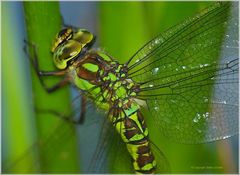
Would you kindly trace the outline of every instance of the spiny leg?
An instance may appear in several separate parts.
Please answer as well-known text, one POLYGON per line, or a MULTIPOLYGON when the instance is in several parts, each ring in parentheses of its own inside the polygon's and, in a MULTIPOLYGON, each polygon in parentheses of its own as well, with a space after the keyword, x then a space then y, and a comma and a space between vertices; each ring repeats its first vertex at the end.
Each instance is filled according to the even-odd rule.
POLYGON ((64 112, 60 112, 56 110, 50 109, 40 109, 35 107, 35 111, 39 113, 45 113, 54 115, 54 116, 59 118, 67 122, 69 122, 73 124, 80 124, 80 125, 84 124, 85 120, 85 114, 87 110, 87 98, 81 94, 80 95, 80 96, 75 97, 72 102, 73 103, 77 98, 81 97, 81 103, 80 108, 81 110, 80 115, 76 118, 73 117, 75 113, 73 109, 73 112, 69 114, 64 114, 64 112))
POLYGON ((56 110, 48 109, 36 109, 38 108, 34 109, 37 111, 35 112, 42 113, 51 114, 67 122, 69 122, 73 124, 79 124, 78 120, 75 120, 73 119, 71 113, 70 115, 66 115, 56 110))
POLYGON ((42 77, 47 76, 61 76, 66 75, 66 70, 50 71, 44 71, 40 70, 38 61, 37 50, 36 45, 28 41, 24 40, 25 44, 24 51, 28 57, 36 73, 43 88, 49 93, 53 92, 58 89, 69 83, 69 79, 67 76, 51 87, 48 87, 45 83, 42 77), (30 54, 29 51, 26 46, 28 46, 32 47, 33 51, 33 54, 30 54))

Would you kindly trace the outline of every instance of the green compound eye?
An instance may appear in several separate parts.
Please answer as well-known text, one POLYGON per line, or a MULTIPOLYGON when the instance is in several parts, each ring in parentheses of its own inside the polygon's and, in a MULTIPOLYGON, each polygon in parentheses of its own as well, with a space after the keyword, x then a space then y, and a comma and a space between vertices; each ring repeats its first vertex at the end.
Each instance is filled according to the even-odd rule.
POLYGON ((82 49, 83 45, 80 43, 74 40, 67 40, 69 41, 65 41, 62 45, 59 45, 55 50, 53 54, 53 59, 55 64, 57 68, 61 69, 65 69, 67 66, 67 62, 69 61, 80 53, 82 49))
POLYGON ((84 29, 80 29, 75 33, 74 34, 72 39, 77 41, 83 44, 83 46, 84 46, 92 41, 94 37, 93 34, 84 29))
POLYGON ((70 28, 65 28, 67 29, 62 29, 57 35, 53 44, 51 51, 54 52, 55 50, 59 45, 67 40, 68 40, 72 37, 73 33, 72 29, 70 28))

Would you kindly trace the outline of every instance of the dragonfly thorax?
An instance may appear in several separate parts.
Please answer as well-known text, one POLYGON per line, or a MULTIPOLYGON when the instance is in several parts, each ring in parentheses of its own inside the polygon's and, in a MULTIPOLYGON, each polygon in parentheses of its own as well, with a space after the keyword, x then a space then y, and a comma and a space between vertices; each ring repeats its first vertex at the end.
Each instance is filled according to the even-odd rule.
POLYGON ((122 65, 117 62, 112 62, 111 64, 113 67, 109 70, 105 71, 100 77, 102 83, 100 87, 101 87, 101 91, 102 95, 103 96, 98 99, 102 102, 106 102, 110 104, 110 106, 114 106, 116 108, 124 108, 130 105, 131 102, 133 98, 137 95, 138 89, 138 85, 135 84, 132 80, 127 78, 127 75, 125 71, 124 65, 122 65))
POLYGON ((131 79, 127 78, 127 70, 125 66, 113 60, 108 56, 102 53, 93 51, 90 51, 77 61, 71 66, 69 68, 73 83, 80 89, 86 92, 86 95, 92 99, 97 103, 100 108, 108 108, 111 106, 116 106, 121 107, 128 104, 130 100, 136 96, 139 89, 139 86, 135 83, 131 79))
POLYGON ((134 98, 136 95, 136 87, 134 83, 129 79, 130 80, 125 80, 119 79, 119 80, 112 82, 107 82, 105 83, 109 85, 108 88, 104 89, 103 95, 103 99, 110 103, 111 104, 116 107, 121 107, 129 105, 130 102, 132 98, 134 98))

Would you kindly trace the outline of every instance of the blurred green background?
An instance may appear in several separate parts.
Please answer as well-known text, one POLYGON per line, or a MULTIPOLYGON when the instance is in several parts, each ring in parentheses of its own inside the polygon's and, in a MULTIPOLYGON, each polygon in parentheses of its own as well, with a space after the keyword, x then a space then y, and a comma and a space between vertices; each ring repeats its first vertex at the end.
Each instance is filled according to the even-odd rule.
MULTIPOLYGON (((61 121, 52 117, 40 117, 48 127, 39 126, 39 116, 35 114, 33 108, 37 94, 41 94, 39 84, 31 78, 31 73, 34 77, 34 72, 30 70, 30 65, 23 51, 24 44, 22 39, 27 38, 24 19, 23 6, 23 2, 2 2, 2 84, 2 173, 67 173, 86 172, 96 145, 98 137, 97 131, 100 132, 101 126, 94 124, 87 127, 79 127, 70 126, 67 130, 61 121), (32 82, 36 84, 33 87, 39 86, 32 93, 32 82), (43 151, 39 151, 38 147, 44 147, 43 151), (69 146, 64 145, 70 142, 69 146), (60 154, 55 153, 56 149, 60 154), (73 159, 71 155, 75 155, 73 159)), ((200 10, 208 6, 211 2, 60 2, 60 6, 56 3, 46 2, 35 7, 41 8, 40 5, 44 5, 50 9, 55 10, 59 7, 65 23, 87 29, 97 35, 97 42, 94 46, 106 51, 122 63, 126 61, 144 44, 151 39, 171 26, 180 22, 187 17, 192 16, 200 10)), ((163 136, 159 134, 160 148, 170 162, 172 173, 237 173, 238 167, 238 137, 236 136, 225 140, 212 143, 197 145, 186 145, 171 142, 163 136)), ((50 21, 47 15, 46 18, 35 20, 36 28, 43 28, 41 38, 45 38, 45 31, 56 25, 60 25, 50 21)), ((59 100, 53 102, 49 102, 47 95, 43 97, 43 103, 53 103, 57 106, 59 100)), ((44 67, 45 62, 53 67, 50 59, 41 62, 44 67)), ((49 98, 54 98, 56 95, 49 95, 49 98)), ((65 88, 66 94, 71 92, 65 88)), ((45 52, 50 55, 50 49, 45 52)), ((59 107, 65 111, 64 103, 63 107, 59 107)), ((94 117, 99 118, 96 112, 94 117)), ((51 17, 51 13, 46 12, 51 17)))

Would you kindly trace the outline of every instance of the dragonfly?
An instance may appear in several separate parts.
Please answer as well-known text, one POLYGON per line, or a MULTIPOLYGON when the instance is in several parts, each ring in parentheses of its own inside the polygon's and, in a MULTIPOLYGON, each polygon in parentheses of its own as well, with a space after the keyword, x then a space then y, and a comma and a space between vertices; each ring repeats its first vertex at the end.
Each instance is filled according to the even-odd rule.
POLYGON ((58 33, 52 48, 54 62, 59 71, 44 72, 38 69, 37 59, 33 59, 33 65, 44 88, 49 92, 53 92, 65 85, 71 83, 81 90, 81 94, 102 110, 107 111, 107 120, 118 133, 132 160, 132 167, 136 173, 158 173, 161 169, 160 159, 164 159, 161 151, 150 141, 146 119, 151 117, 160 133, 173 140, 183 143, 204 143, 227 138, 237 133, 238 127, 237 121, 238 109, 237 94, 238 80, 238 58, 232 58, 228 60, 218 60, 221 56, 219 52, 224 41, 225 33, 228 29, 228 22, 231 4, 220 2, 213 5, 192 18, 179 25, 173 27, 148 42, 125 63, 121 64, 111 56, 103 52, 91 49, 94 42, 94 35, 87 30, 71 28, 65 28, 58 33), (50 88, 45 85, 43 80, 44 76, 55 76, 55 75, 64 77, 59 83, 50 88), (142 108, 146 109, 151 116, 144 116, 142 108))

